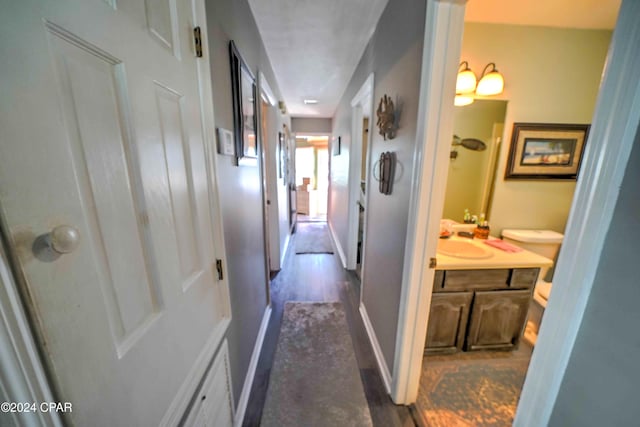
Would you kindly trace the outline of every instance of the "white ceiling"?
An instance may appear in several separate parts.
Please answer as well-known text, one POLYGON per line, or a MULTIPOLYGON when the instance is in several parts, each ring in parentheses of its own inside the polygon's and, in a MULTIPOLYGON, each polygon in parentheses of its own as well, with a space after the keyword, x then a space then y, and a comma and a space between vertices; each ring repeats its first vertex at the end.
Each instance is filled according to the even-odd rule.
POLYGON ((331 117, 359 61, 388 0, 248 0, 256 21, 289 113, 295 117, 331 117), (311 98, 319 100, 317 105, 305 105, 302 100, 311 98))
MULTIPOLYGON (((289 113, 294 117, 331 117, 356 67, 388 0, 248 0, 256 21, 289 113), (304 105, 303 99, 318 99, 318 105, 304 105)), ((621 0, 468 0, 465 21, 478 22, 545 26, 569 28, 613 29, 621 0)))

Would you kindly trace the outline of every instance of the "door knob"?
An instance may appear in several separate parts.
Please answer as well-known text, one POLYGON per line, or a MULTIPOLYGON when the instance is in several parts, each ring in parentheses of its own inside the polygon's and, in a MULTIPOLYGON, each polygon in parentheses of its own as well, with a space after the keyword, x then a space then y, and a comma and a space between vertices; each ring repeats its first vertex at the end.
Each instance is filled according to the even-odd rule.
POLYGON ((55 226, 47 236, 47 242, 52 250, 60 254, 65 254, 73 252, 78 247, 80 239, 79 231, 74 227, 66 225, 55 226))

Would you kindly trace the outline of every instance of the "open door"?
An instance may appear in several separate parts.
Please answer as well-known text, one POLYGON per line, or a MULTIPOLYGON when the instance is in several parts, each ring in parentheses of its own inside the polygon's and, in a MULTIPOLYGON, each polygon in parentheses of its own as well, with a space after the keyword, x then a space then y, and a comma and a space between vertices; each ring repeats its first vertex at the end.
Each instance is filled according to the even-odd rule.
MULTIPOLYGON (((109 1, 31 1, 14 3, 0 15, 0 48, 7 60, 1 62, 3 109, 0 119, 3 137, 0 149, 0 199, 3 227, 19 276, 59 402, 71 402, 73 410, 64 414, 69 426, 175 425, 179 421, 223 338, 230 316, 227 286, 221 275, 224 261, 213 164, 212 113, 208 57, 197 58, 193 30, 200 25, 200 35, 206 34, 203 1, 181 0, 149 4, 109 1)), ((233 408, 230 403, 219 407, 232 419, 233 408)), ((229 395, 228 381, 222 382, 220 391, 229 395)))

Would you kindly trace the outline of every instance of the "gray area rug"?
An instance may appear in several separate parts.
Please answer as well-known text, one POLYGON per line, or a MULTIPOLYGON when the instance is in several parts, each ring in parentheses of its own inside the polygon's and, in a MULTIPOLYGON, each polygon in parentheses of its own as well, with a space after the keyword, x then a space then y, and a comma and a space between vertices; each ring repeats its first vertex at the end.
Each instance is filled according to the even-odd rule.
POLYGON ((364 393, 342 303, 300 302, 285 302, 282 324, 261 422, 261 426, 269 427, 330 426, 372 426, 372 420, 364 393))
POLYGON ((297 227, 296 238, 296 254, 333 254, 333 248, 327 225, 324 223, 299 223, 297 227))

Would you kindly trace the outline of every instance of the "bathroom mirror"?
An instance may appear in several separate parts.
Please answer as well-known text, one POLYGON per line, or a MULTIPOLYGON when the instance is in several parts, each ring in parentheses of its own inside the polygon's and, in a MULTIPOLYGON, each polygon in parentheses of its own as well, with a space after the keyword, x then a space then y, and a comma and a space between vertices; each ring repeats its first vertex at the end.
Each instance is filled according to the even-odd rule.
POLYGON ((451 155, 449 161, 449 166, 443 218, 462 222, 465 209, 469 209, 471 214, 479 215, 484 212, 489 220, 492 193, 501 141, 504 129, 507 101, 481 99, 469 105, 455 108, 453 127, 454 131, 451 140, 451 155))

